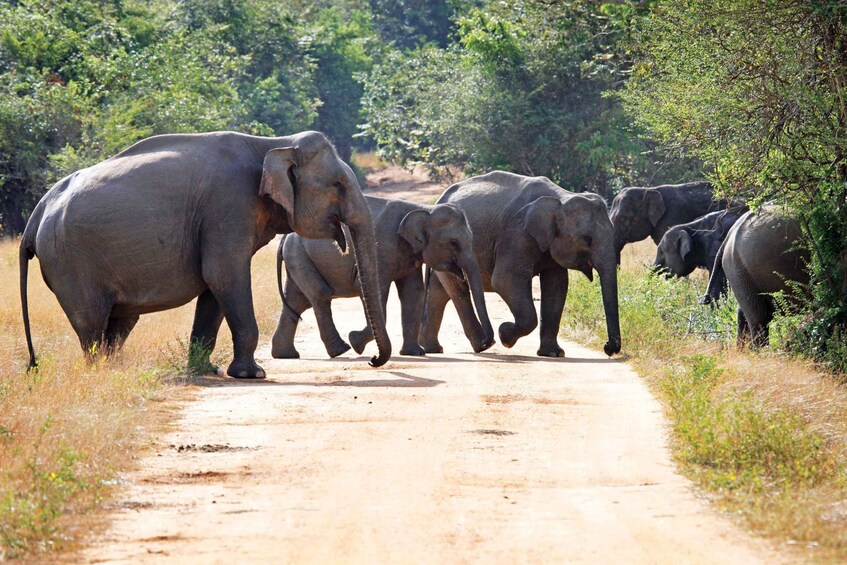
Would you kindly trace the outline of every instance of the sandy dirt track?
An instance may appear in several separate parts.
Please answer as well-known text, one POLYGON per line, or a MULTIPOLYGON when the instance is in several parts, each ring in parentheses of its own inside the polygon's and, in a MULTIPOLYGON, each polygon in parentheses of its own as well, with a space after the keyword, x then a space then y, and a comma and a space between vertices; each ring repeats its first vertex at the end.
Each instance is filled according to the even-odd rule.
MULTIPOLYGON (((422 358, 394 357, 384 368, 372 369, 365 363, 375 348, 329 361, 318 336, 311 310, 304 314, 297 336, 301 360, 272 360, 266 344, 257 354, 270 378, 251 382, 222 378, 207 378, 182 409, 180 421, 130 477, 108 530, 79 556, 87 563, 672 563, 773 563, 781 560, 765 543, 749 536, 692 494, 689 483, 674 472, 660 406, 626 364, 566 342, 566 359, 537 358, 538 332, 521 339, 512 351, 497 345, 483 354, 473 354, 450 305, 440 337, 446 353, 422 358)), ((358 299, 334 301, 335 319, 343 336, 365 323, 358 299)), ((388 309, 389 331, 399 350, 399 304, 393 291, 388 309)), ((498 296, 487 294, 494 328, 510 316, 498 296)))

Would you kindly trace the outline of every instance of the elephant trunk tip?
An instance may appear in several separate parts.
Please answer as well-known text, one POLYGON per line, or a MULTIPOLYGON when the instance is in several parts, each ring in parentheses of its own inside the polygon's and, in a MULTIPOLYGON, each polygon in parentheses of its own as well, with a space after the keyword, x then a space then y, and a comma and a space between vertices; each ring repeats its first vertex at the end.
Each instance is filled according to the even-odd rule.
POLYGON ((372 357, 369 362, 369 365, 372 367, 377 368, 385 365, 390 358, 391 354, 390 350, 384 353, 385 352, 380 351, 380 354, 372 357))
POLYGON ((608 340, 604 346, 604 352, 607 356, 612 357, 612 355, 619 353, 621 350, 621 342, 620 338, 616 338, 608 340))

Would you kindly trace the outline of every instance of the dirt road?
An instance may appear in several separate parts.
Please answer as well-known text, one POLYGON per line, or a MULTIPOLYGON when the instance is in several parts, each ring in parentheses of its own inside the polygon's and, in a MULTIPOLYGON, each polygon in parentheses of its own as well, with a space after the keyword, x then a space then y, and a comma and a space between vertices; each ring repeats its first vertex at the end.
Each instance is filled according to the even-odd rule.
MULTIPOLYGON (((184 407, 178 423, 131 477, 111 526, 81 557, 85 562, 180 563, 732 563, 779 562, 778 556, 693 495, 688 482, 675 473, 666 444, 666 431, 660 407, 628 365, 566 342, 566 359, 549 360, 536 357, 537 333, 522 339, 512 351, 497 345, 484 354, 472 354, 451 306, 441 335, 446 353, 419 359, 396 357, 380 370, 366 367, 368 356, 327 359, 309 311, 297 332, 300 361, 271 360, 267 345, 257 353, 270 377, 259 383, 212 377, 184 407)), ((365 323, 358 299, 333 302, 341 335, 365 323)), ((508 318, 506 306, 494 295, 487 295, 494 327, 508 318)), ((399 337, 399 305, 393 292, 388 313, 390 335, 399 337)))

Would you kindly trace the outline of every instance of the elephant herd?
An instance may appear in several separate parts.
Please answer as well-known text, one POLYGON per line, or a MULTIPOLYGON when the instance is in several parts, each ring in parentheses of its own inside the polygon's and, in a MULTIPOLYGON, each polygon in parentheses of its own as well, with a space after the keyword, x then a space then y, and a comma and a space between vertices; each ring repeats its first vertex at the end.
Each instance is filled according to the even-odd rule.
POLYGON ((618 253, 628 243, 651 236, 658 246, 653 268, 670 276, 686 277, 697 268, 707 269, 710 274, 707 291, 700 302, 714 305, 731 288, 738 304, 737 319, 737 333, 739 347, 750 341, 757 348, 768 344, 768 326, 775 312, 773 293, 783 292, 791 299, 797 299, 797 289, 808 283, 808 252, 802 245, 799 223, 776 205, 766 205, 756 212, 738 203, 712 199, 709 183, 689 183, 648 188, 627 188, 617 195, 612 204, 610 215, 615 226, 618 253))
POLYGON ((623 189, 608 211, 604 200, 595 194, 569 192, 543 177, 529 177, 498 171, 463 180, 449 187, 433 206, 364 196, 354 174, 323 134, 311 131, 274 139, 230 132, 153 136, 112 157, 55 183, 34 209, 20 242, 21 298, 30 367, 37 366, 28 316, 27 283, 29 259, 38 256, 44 281, 56 296, 87 354, 112 351, 123 343, 142 314, 177 307, 197 298, 190 343, 202 351, 202 367, 214 371, 209 358, 224 318, 232 331, 233 357, 226 374, 239 378, 263 378, 266 372, 253 359, 259 338, 253 305, 250 266, 252 256, 278 234, 284 234, 278 250, 277 271, 283 307, 272 342, 273 358, 297 358, 294 336, 301 313, 313 307, 326 352, 334 358, 353 347, 359 354, 372 339, 379 350, 369 364, 381 367, 392 353, 384 315, 390 284, 395 283, 401 301, 402 356, 443 352, 438 336, 445 305, 452 300, 473 350, 481 352, 495 343, 483 293, 498 292, 515 318, 498 326, 498 339, 508 348, 539 325, 532 294, 532 278, 540 276, 540 341, 538 356, 564 356, 556 337, 568 289, 568 269, 599 276, 608 337, 603 351, 610 356, 621 350, 616 267, 624 244, 651 236, 659 247, 655 266, 684 277, 697 267, 712 268, 707 298, 718 299, 728 282, 740 303, 739 326, 757 343, 764 343, 774 302, 764 294, 785 288, 786 280, 804 281, 804 254, 796 248, 797 225, 769 208, 755 214, 713 199, 708 183, 623 189), (332 321, 331 299, 344 296, 361 296, 368 325, 343 339, 332 321))

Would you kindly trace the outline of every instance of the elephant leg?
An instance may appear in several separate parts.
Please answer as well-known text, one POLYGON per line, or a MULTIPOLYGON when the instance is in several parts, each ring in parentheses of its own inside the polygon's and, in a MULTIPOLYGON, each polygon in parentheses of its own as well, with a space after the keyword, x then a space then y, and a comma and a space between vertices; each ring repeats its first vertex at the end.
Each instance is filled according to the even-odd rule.
POLYGON ((476 317, 471 297, 470 288, 466 281, 451 273, 439 273, 438 277, 449 297, 452 301, 462 324, 464 332, 476 353, 481 352, 489 348, 495 342, 487 340, 484 330, 476 317))
POLYGON ((350 346, 340 335, 333 320, 331 307, 332 295, 332 289, 317 270, 313 263, 309 261, 297 265, 297 272, 294 281, 312 307, 314 311, 321 339, 329 356, 333 359, 349 350, 350 346))
POLYGON ((770 296, 757 294, 751 302, 750 308, 745 314, 750 330, 752 348, 759 348, 769 345, 769 324, 773 317, 775 308, 773 300, 770 296))
POLYGON ((195 309, 195 314, 189 344, 189 364, 192 371, 197 374, 209 374, 218 372, 218 367, 211 363, 210 355, 215 348, 219 329, 224 317, 223 310, 211 290, 207 289, 199 295, 195 309))
MULTIPOLYGON (((367 325, 364 329, 351 331, 348 335, 348 339, 353 348, 357 353, 361 354, 364 350, 367 344, 374 339, 373 333, 371 327, 367 325)), ((387 303, 392 281, 381 281, 380 288, 380 298, 382 302, 383 311, 387 318, 387 303)))
POLYGON ((742 310, 739 306, 737 309, 737 348, 743 349, 750 340, 750 329, 746 318, 742 310))
POLYGON ((234 358, 227 370, 228 375, 238 378, 265 378, 265 372, 255 361, 254 355, 258 342, 258 327, 253 308, 250 267, 250 257, 246 256, 241 263, 234 263, 226 254, 222 253, 217 259, 208 259, 203 266, 204 277, 214 297, 217 301, 230 328, 233 342, 234 358))
POLYGON ((421 345, 426 353, 443 353, 443 348, 438 340, 438 335, 443 318, 445 308, 450 298, 437 276, 432 271, 425 289, 425 299, 424 312, 419 339, 421 345))
POLYGON ((566 269, 556 266, 544 270, 540 274, 541 301, 540 306, 540 347, 536 355, 550 357, 564 357, 564 351, 559 345, 557 339, 559 328, 568 290, 568 273, 566 269))
POLYGON ((118 350, 126 340, 128 336, 139 320, 139 316, 119 317, 121 318, 110 317, 104 334, 104 345, 108 353, 112 353, 118 350))
POLYGON ((519 338, 531 333, 538 323, 538 319, 532 299, 531 278, 504 269, 498 270, 496 267, 492 277, 492 285, 494 289, 504 300, 515 318, 515 322, 505 322, 500 325, 498 331, 501 343, 507 347, 513 347, 519 338))
POLYGON ((311 306, 310 301, 289 275, 285 282, 283 293, 283 305, 278 324, 272 339, 272 357, 279 359, 286 358, 299 358, 299 353, 296 349, 294 343, 296 331, 301 314, 311 306))
POLYGON ((84 281, 63 277, 57 281, 58 277, 53 279, 52 284, 59 302, 78 337, 83 352, 91 361, 103 348, 103 341, 109 321, 112 305, 105 291, 88 288, 84 281))
POLYGON ((423 278, 419 269, 405 278, 396 281, 398 293, 401 304, 401 321, 403 333, 403 344, 400 351, 400 355, 420 356, 426 354, 418 339, 423 316, 424 298, 424 289, 423 278))

